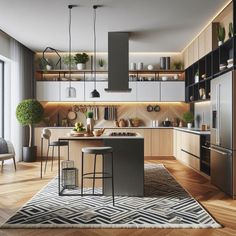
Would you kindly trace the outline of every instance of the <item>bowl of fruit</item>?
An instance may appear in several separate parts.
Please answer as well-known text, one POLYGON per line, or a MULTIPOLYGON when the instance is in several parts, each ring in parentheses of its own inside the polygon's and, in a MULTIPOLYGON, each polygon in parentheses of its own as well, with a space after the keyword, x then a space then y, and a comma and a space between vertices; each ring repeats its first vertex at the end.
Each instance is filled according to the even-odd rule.
POLYGON ((85 132, 86 134, 86 129, 84 127, 82 122, 76 122, 75 125, 76 126, 72 129, 71 134, 73 136, 84 136, 85 132))

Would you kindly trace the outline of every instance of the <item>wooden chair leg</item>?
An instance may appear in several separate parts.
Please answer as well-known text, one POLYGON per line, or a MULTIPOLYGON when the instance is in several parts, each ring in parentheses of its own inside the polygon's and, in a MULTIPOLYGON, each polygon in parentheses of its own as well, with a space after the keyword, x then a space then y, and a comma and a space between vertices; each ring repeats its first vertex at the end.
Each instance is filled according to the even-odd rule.
POLYGON ((16 165, 15 156, 13 156, 13 161, 15 170, 16 172, 16 165))
POLYGON ((53 166, 54 152, 54 145, 52 148, 52 157, 51 168, 51 172, 53 170, 53 166))

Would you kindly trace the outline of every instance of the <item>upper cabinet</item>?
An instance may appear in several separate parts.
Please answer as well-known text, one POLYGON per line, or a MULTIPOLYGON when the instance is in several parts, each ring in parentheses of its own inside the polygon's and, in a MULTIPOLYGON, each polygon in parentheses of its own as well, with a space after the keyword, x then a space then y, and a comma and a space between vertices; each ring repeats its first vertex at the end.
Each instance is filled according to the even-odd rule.
POLYGON ((154 101, 160 101, 160 83, 162 82, 138 82, 137 85, 137 101, 145 101, 149 102, 154 101))
POLYGON ((184 81, 180 81, 176 82, 161 82, 161 101, 170 102, 176 102, 185 101, 185 85, 184 81))
POLYGON ((36 86, 36 94, 37 100, 42 101, 60 101, 60 82, 41 81, 37 81, 36 86))

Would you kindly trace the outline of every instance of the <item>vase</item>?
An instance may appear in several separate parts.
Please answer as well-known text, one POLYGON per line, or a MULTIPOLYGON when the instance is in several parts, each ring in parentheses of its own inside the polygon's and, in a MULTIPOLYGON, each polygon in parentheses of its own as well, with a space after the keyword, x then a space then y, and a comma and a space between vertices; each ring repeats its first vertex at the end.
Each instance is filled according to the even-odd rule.
POLYGON ((221 46, 223 43, 223 41, 218 41, 218 46, 221 46))
POLYGON ((78 63, 77 65, 77 69, 80 70, 84 70, 85 68, 85 64, 81 63, 78 63))
POLYGON ((192 123, 187 123, 187 128, 190 129, 192 128, 192 123))
POLYGON ((94 128, 94 126, 95 122, 93 118, 88 118, 86 119, 87 125, 87 132, 89 133, 93 132, 94 128))

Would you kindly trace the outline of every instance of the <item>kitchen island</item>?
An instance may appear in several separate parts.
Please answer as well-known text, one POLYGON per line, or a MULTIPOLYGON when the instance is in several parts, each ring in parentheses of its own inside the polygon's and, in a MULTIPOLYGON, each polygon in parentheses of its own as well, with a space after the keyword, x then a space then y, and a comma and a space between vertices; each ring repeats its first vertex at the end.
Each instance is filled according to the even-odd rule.
MULTIPOLYGON (((81 149, 84 147, 91 147, 110 146, 113 148, 114 176, 114 183, 115 195, 120 196, 144 196, 144 139, 141 135, 137 134, 134 136, 111 136, 108 134, 104 134, 98 137, 74 137, 70 136, 60 137, 58 139, 59 142, 67 140, 69 143, 70 150, 69 153, 69 159, 74 161, 75 167, 79 169, 78 179, 79 187, 81 183, 81 160, 82 154, 81 149)), ((93 163, 94 159, 92 155, 85 155, 84 172, 93 172, 93 163)), ((111 195, 111 183, 109 179, 104 181, 104 195, 111 195)), ((109 157, 105 157, 104 170, 106 172, 111 172, 111 161, 109 157)), ((60 178, 61 174, 60 171, 61 167, 60 158, 60 147, 59 149, 59 169, 58 173, 59 177, 59 194, 63 196, 63 191, 64 192, 60 183, 60 178)), ((102 168, 102 163, 100 158, 98 156, 97 165, 97 171, 101 172, 102 168)), ((87 180, 84 185, 86 189, 86 187, 91 187, 93 183, 89 180, 87 180)), ((96 187, 102 187, 102 181, 96 180, 96 187)), ((72 196, 74 191, 70 191, 72 196)))

